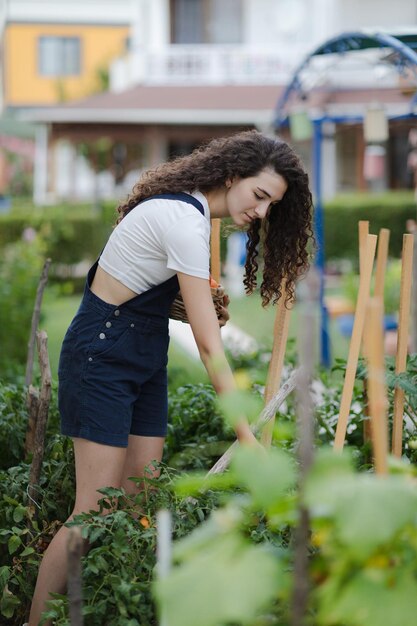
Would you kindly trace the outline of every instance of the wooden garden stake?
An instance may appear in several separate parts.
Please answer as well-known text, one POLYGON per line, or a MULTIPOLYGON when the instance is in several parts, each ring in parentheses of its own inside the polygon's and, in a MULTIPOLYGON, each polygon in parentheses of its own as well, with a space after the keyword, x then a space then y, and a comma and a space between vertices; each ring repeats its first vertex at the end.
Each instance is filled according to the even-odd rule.
POLYGON ((45 437, 51 394, 51 373, 47 345, 47 335, 45 331, 39 331, 37 334, 37 341, 41 374, 41 386, 37 408, 34 442, 33 456, 29 474, 29 484, 28 493, 31 500, 34 501, 36 493, 36 489, 39 484, 42 464, 44 453, 45 437))
POLYGON ((358 222, 359 238, 359 260, 360 274, 363 273, 363 266, 366 248, 367 238, 369 234, 369 221, 361 220, 358 222))
POLYGON ((211 275, 216 282, 219 283, 221 282, 221 273, 220 250, 220 228, 221 220, 217 218, 211 220, 211 275))
MULTIPOLYGON (((265 404, 268 404, 279 388, 288 336, 289 323, 291 310, 286 303, 287 292, 283 283, 281 296, 278 302, 274 324, 273 337, 273 345, 271 359, 268 370, 267 380, 264 394, 265 404)), ((273 430, 275 420, 271 419, 263 428, 261 436, 261 443, 268 448, 271 444, 273 430)))
POLYGON ((300 315, 300 326, 298 336, 298 343, 301 365, 296 387, 297 405, 297 456, 299 463, 299 485, 300 495, 298 511, 298 521, 294 535, 294 578, 292 598, 292 626, 304 626, 307 617, 308 597, 310 584, 309 575, 310 516, 302 497, 307 477, 313 461, 314 447, 314 429, 313 406, 311 395, 311 383, 313 375, 315 347, 314 342, 316 325, 315 320, 318 302, 319 282, 316 270, 311 268, 306 278, 304 295, 300 315))
POLYGON ((384 347, 383 310, 381 298, 371 298, 368 303, 366 309, 367 316, 364 339, 366 348, 365 352, 368 365, 368 382, 369 404, 371 419, 371 427, 375 469, 377 474, 387 474, 388 434, 387 411, 388 404, 385 380, 384 357, 384 347))
POLYGON ((31 331, 28 346, 28 352, 25 377, 25 385, 28 386, 32 383, 33 366, 35 349, 36 336, 36 332, 38 328, 41 310, 41 306, 43 295, 48 279, 49 268, 52 260, 48 257, 45 261, 37 289, 33 314, 32 313, 31 331))
POLYGON ((71 626, 83 626, 82 603, 82 577, 81 560, 83 553, 83 541, 81 533, 81 528, 78 526, 74 526, 69 529, 67 546, 68 564, 68 590, 69 612, 70 622, 71 626))
POLYGON ((388 252, 390 233, 389 229, 382 228, 379 233, 376 260, 375 283, 374 292, 374 296, 381 298, 382 308, 384 301, 384 292, 385 276, 388 256, 388 252))
MULTIPOLYGON (((409 331, 413 259, 413 248, 414 238, 412 234, 403 234, 402 263, 399 313, 396 364, 395 370, 397 374, 406 371, 406 365, 409 331)), ((394 456, 401 458, 402 452, 402 441, 404 398, 404 391, 397 386, 394 393, 394 408, 393 421, 392 444, 392 452, 394 456)))
MULTIPOLYGON (((388 255, 389 241, 390 233, 389 229, 382 228, 379 233, 378 240, 376 258, 375 284, 374 289, 374 297, 379 297, 381 300, 384 316, 384 292, 385 278, 388 255)), ((364 442, 371 440, 371 427, 370 420, 365 420, 363 424, 364 430, 364 442)), ((366 377, 364 383, 364 399, 365 397, 364 413, 368 416, 368 387, 366 377)))
POLYGON ((352 334, 349 351, 339 416, 334 445, 335 450, 342 450, 344 445, 355 377, 364 325, 365 318, 366 306, 369 296, 370 287, 373 264, 375 254, 377 235, 367 235, 367 243, 364 256, 363 267, 360 277, 359 289, 356 307, 352 334))

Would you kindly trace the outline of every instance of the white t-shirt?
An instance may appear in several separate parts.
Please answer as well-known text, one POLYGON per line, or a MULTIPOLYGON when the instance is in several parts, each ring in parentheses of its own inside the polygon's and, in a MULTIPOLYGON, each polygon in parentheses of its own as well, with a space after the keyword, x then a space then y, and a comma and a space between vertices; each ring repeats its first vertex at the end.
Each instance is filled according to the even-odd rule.
POLYGON ((210 243, 210 214, 208 204, 204 195, 199 191, 191 193, 204 207, 204 217, 193 204, 178 200, 155 198, 142 203, 130 211, 114 229, 99 259, 100 267, 131 290, 138 294, 164 282, 175 275, 177 271, 205 279, 209 279, 210 243))

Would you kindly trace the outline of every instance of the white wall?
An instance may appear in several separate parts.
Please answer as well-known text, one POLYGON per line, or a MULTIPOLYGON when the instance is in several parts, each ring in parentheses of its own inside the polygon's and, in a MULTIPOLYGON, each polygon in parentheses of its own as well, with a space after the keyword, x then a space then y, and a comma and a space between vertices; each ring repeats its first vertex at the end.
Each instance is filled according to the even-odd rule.
POLYGON ((417 24, 417 0, 335 0, 335 22, 334 27, 336 32, 342 32, 353 29, 362 28, 368 28, 377 29, 381 27, 393 30, 397 27, 411 27, 417 24))
POLYGON ((141 0, 27 0, 3 0, 7 6, 8 19, 12 21, 66 22, 112 24, 125 24, 131 22, 132 4, 135 4, 141 0))

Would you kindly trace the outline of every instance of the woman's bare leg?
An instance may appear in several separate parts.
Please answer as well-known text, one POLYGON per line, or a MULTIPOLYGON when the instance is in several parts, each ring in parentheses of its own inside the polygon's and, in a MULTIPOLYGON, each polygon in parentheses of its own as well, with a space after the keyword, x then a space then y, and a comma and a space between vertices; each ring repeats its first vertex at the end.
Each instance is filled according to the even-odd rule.
MULTIPOLYGON (((76 499, 74 509, 69 519, 82 512, 97 509, 97 501, 103 497, 97 490, 109 486, 120 487, 126 453, 125 448, 104 445, 78 438, 74 438, 75 467, 76 471, 76 499)), ((49 599, 49 593, 61 593, 65 591, 67 576, 67 547, 68 529, 64 525, 54 537, 44 555, 40 567, 30 613, 29 626, 38 626, 41 614, 46 608, 45 604, 49 599)))
MULTIPOLYGON (((126 493, 132 494, 140 491, 140 485, 129 480, 130 477, 140 477, 144 476, 145 468, 154 460, 160 461, 162 458, 164 442, 164 437, 149 437, 133 435, 129 435, 128 446, 122 475, 121 486, 125 489, 126 493)), ((155 477, 159 475, 159 471, 153 471, 152 474, 155 477)))

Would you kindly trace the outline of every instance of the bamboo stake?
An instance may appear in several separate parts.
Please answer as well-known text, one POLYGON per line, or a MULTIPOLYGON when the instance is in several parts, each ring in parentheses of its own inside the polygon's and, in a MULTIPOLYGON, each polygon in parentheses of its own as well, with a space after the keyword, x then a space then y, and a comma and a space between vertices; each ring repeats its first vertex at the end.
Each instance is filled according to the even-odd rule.
POLYGON ((389 229, 381 228, 379 234, 376 261, 375 281, 374 296, 381 298, 382 307, 384 308, 384 294, 385 276, 388 256, 388 252, 390 233, 389 229))
POLYGON ((359 238, 359 262, 360 274, 364 273, 363 272, 363 266, 366 248, 367 238, 369 234, 369 221, 361 220, 358 222, 359 238))
POLYGON ((369 296, 370 287, 373 264, 375 254, 377 235, 367 235, 367 243, 363 259, 363 270, 360 276, 360 281, 353 328, 349 351, 344 384, 341 401, 340 410, 334 445, 335 450, 342 450, 346 434, 348 417, 351 403, 354 383, 364 325, 366 306, 369 296))
POLYGON ((382 475, 387 474, 388 437, 387 410, 388 404, 385 381, 383 333, 383 308, 380 298, 370 298, 366 308, 367 318, 364 339, 366 347, 365 351, 368 364, 368 379, 369 403, 372 429, 371 427, 375 469, 376 473, 382 475))
MULTIPOLYGON (((414 236, 410 234, 404 234, 403 239, 401 280, 398 331, 395 374, 403 373, 406 369, 410 314, 411 293, 412 283, 413 253, 414 236)), ((403 422, 404 400, 404 391, 397 386, 394 393, 394 407, 392 441, 392 452, 394 456, 401 458, 402 452, 402 438, 403 422)))
MULTIPOLYGON (((281 379, 285 353, 288 336, 289 323, 291 310, 288 305, 286 307, 286 300, 287 292, 283 283, 281 296, 278 302, 274 324, 273 335, 273 345, 271 358, 269 366, 264 396, 265 404, 268 404, 273 397, 278 391, 281 379)), ((261 442, 267 449, 271 444, 273 431, 276 418, 272 418, 262 429, 261 438, 261 442)))
MULTIPOLYGON (((378 239, 376 259, 375 284, 374 289, 374 296, 381 299, 382 306, 384 310, 384 292, 385 278, 388 255, 389 241, 390 233, 389 229, 381 228, 379 234, 378 239)), ((372 435, 371 430, 371 425, 370 420, 365 420, 363 424, 364 443, 370 440, 372 435)), ((364 394, 365 398, 364 407, 364 413, 368 415, 367 382, 365 378, 364 383, 364 394)))
POLYGON ((219 283, 221 282, 221 273, 220 250, 220 228, 221 220, 217 218, 211 220, 211 243, 210 241, 211 249, 211 275, 216 282, 219 283))

